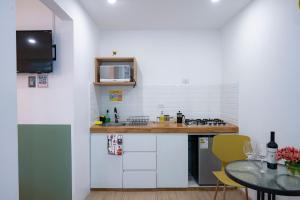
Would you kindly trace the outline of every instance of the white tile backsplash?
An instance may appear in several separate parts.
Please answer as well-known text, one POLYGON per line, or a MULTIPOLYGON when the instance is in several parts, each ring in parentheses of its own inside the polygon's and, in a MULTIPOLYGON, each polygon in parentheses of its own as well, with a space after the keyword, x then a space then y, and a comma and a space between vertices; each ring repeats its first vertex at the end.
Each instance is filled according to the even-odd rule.
POLYGON ((97 92, 98 93, 97 87, 96 87, 92 84, 90 84, 90 123, 92 123, 96 120, 96 116, 100 115, 99 114, 99 98, 96 96, 98 96, 97 92))
POLYGON ((101 87, 95 86, 91 88, 91 120, 94 121, 99 114, 105 114, 108 108, 112 117, 113 108, 117 107, 121 120, 126 120, 129 116, 142 115, 150 116, 150 120, 156 120, 156 117, 159 116, 161 110, 166 114, 173 116, 179 111, 183 112, 187 118, 223 118, 227 121, 234 123, 238 123, 238 89, 237 85, 204 85, 200 86, 137 86, 136 88, 128 87, 101 87), (110 102, 109 97, 109 90, 113 89, 119 89, 123 90, 123 102, 110 102))
POLYGON ((221 88, 221 118, 228 122, 238 125, 239 121, 239 88, 238 84, 229 84, 227 85, 223 85, 221 88))

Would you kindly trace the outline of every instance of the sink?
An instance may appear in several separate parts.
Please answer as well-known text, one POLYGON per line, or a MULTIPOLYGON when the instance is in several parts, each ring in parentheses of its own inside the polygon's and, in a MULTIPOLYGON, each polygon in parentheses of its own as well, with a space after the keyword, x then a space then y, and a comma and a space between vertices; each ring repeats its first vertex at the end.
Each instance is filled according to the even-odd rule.
POLYGON ((104 123, 103 126, 109 127, 114 126, 125 126, 128 124, 125 122, 121 122, 117 123, 112 122, 108 123, 104 123))

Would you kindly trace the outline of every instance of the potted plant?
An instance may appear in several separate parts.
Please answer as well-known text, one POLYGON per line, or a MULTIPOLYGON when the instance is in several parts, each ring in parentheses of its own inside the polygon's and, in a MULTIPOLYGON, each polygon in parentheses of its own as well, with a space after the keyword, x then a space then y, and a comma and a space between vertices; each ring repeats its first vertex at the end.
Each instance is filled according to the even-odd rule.
POLYGON ((278 150, 276 154, 276 159, 277 161, 282 160, 284 160, 286 166, 293 175, 297 175, 296 174, 300 175, 300 149, 298 149, 294 147, 287 147, 279 149, 278 150))

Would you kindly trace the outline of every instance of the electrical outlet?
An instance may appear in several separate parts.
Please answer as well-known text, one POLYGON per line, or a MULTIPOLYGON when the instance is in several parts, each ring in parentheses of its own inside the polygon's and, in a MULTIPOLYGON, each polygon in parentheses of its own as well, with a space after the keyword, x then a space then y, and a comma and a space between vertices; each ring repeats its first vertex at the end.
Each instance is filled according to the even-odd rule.
POLYGON ((188 78, 183 78, 182 80, 182 84, 187 85, 191 82, 190 81, 188 78))
POLYGON ((158 104, 157 108, 158 106, 158 110, 159 108, 161 110, 165 108, 164 104, 158 104))

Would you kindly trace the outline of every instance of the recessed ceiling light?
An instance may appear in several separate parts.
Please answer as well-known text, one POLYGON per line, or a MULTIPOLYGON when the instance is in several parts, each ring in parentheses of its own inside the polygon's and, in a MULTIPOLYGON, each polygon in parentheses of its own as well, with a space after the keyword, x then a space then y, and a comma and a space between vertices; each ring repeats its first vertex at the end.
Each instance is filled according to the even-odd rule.
POLYGON ((220 0, 211 0, 212 3, 216 3, 220 2, 220 0))
POLYGON ((118 1, 116 0, 108 0, 106 1, 110 4, 114 4, 118 1))

